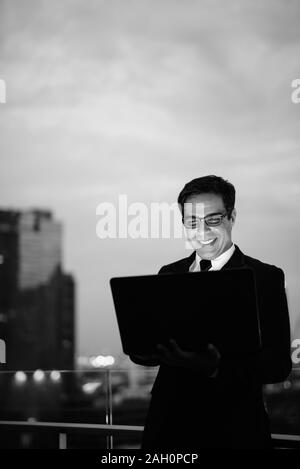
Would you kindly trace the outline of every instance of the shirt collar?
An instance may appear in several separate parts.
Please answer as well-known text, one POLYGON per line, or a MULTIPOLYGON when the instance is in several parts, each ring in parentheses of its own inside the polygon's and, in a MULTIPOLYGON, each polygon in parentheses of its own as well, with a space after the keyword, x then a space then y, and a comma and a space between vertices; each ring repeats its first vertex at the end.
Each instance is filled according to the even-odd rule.
MULTIPOLYGON (((233 244, 232 243, 231 247, 216 258, 211 260, 212 265, 212 269, 216 269, 218 270, 220 269, 226 264, 233 254, 235 250, 235 245, 233 244)), ((196 255, 195 260, 197 264, 198 265, 199 265, 201 258, 196 251, 196 255)))

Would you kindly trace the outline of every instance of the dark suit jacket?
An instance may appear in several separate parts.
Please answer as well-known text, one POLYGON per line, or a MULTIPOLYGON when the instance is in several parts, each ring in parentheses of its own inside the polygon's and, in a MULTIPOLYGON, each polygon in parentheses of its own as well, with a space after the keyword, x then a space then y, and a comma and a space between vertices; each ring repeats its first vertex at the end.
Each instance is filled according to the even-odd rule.
MULTIPOLYGON (((144 429, 142 450, 182 450, 219 447, 236 448, 258 448, 271 447, 269 423, 262 396, 262 384, 273 383, 284 381, 291 371, 289 318, 284 283, 284 274, 281 269, 245 255, 236 247, 234 253, 223 269, 248 267, 253 269, 255 276, 261 329, 262 349, 259 353, 240 358, 238 354, 234 357, 221 357, 218 375, 214 378, 210 378, 200 373, 177 367, 161 364, 152 391, 152 397, 144 429)), ((195 251, 191 256, 162 267, 158 274, 187 272, 195 257, 195 251)), ((151 366, 159 365, 159 362, 146 362, 130 357, 135 363, 151 366)))

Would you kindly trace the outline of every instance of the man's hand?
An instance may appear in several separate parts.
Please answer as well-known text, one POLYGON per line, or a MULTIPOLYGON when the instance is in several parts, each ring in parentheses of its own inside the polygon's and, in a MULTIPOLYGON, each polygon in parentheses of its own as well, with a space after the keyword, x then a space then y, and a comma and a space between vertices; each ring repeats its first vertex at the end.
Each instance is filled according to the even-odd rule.
POLYGON ((208 344, 206 351, 197 353, 182 350, 174 340, 170 339, 168 346, 165 346, 160 344, 156 347, 159 352, 160 361, 168 365, 182 367, 204 373, 209 376, 216 376, 220 358, 220 354, 217 348, 212 344, 208 344))

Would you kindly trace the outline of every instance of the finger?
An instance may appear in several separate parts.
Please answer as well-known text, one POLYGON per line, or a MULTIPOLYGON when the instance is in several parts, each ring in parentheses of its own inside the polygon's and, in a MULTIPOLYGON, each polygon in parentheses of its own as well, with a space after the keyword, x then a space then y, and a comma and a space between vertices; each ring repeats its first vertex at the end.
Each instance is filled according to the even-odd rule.
POLYGON ((157 348, 159 352, 159 358, 162 363, 169 365, 171 365, 173 361, 172 357, 170 353, 167 348, 160 344, 157 347, 157 348))
POLYGON ((220 355, 219 351, 216 346, 211 343, 209 343, 207 348, 209 352, 216 356, 216 357, 220 357, 220 355))
POLYGON ((214 352, 215 348, 212 343, 208 343, 207 347, 207 351, 212 352, 214 352))
POLYGON ((212 363, 217 367, 220 361, 221 357, 221 356, 218 350, 213 344, 209 344, 210 346, 208 349, 208 360, 212 363))
POLYGON ((210 349, 211 349, 215 350, 216 348, 216 346, 212 343, 208 343, 208 346, 206 346, 210 349))
POLYGON ((178 346, 177 342, 173 339, 169 339, 169 345, 172 352, 177 356, 183 357, 182 356, 184 355, 184 351, 178 346))
POLYGON ((157 349, 159 353, 162 358, 171 358, 171 354, 169 349, 163 345, 162 344, 158 344, 157 347, 157 349))

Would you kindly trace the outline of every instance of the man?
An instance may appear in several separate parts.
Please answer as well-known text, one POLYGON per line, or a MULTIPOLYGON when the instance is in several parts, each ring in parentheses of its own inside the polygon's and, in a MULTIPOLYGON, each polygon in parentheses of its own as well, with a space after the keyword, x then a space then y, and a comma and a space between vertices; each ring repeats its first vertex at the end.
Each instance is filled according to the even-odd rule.
POLYGON ((238 349, 234 357, 221 356, 214 344, 209 344, 206 352, 196 353, 181 350, 174 340, 170 339, 169 345, 158 345, 156 355, 148 357, 130 356, 135 363, 152 366, 161 365, 151 393, 152 397, 146 421, 143 437, 142 449, 155 451, 182 450, 223 447, 228 448, 271 448, 271 438, 268 418, 263 401, 262 384, 284 381, 291 371, 290 346, 290 331, 288 311, 284 285, 284 274, 281 269, 245 255, 232 242, 232 229, 236 221, 235 190, 231 183, 217 176, 206 176, 192 180, 186 184, 179 195, 178 200, 187 234, 195 250, 192 255, 161 268, 158 274, 193 272, 201 270, 221 270, 247 267, 252 269, 255 276, 261 331, 262 349, 254 355, 240 357, 238 349))

